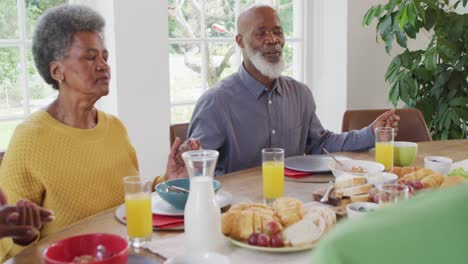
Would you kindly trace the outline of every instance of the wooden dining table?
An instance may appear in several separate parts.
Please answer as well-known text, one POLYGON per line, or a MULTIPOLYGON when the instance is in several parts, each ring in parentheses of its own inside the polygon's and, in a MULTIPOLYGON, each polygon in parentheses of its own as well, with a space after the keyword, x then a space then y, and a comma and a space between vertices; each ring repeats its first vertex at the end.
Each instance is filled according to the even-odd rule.
MULTIPOLYGON (((30 246, 14 258, 9 259, 6 263, 23 263, 27 264, 38 263, 43 263, 42 254, 46 247, 59 240, 76 235, 88 233, 99 233, 103 232, 116 234, 125 237, 126 235, 126 227, 115 218, 115 212, 116 208, 111 208, 90 217, 84 219, 56 233, 50 235, 30 246)), ((262 186, 261 167, 253 168, 216 177, 222 183, 222 189, 231 193, 233 197, 232 204, 247 201, 262 202, 262 186)), ((468 140, 450 140, 442 141, 422 142, 418 143, 418 154, 414 165, 424 166, 424 156, 433 155, 451 157, 455 162, 461 160, 468 159, 468 140)), ((285 183, 285 195, 291 197, 295 197, 305 202, 312 201, 312 191, 325 187, 325 183, 302 182, 287 180, 285 183)), ((162 263, 165 259, 145 249, 131 250, 130 255, 129 263, 162 263)), ((344 152, 338 154, 355 159, 370 160, 374 160, 374 154, 372 150, 364 152, 344 152)), ((153 241, 164 237, 175 236, 182 231, 154 231, 152 237, 153 241)), ((330 179, 333 179, 330 173, 330 179)))

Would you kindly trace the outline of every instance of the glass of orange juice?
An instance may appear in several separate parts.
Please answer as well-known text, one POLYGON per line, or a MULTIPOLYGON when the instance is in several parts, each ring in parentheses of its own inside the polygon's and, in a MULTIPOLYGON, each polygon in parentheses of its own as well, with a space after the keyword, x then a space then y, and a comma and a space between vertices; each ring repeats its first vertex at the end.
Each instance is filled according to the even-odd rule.
POLYGON ((384 165, 386 171, 393 167, 394 156, 394 129, 390 127, 379 127, 375 129, 375 160, 380 163, 384 165))
POLYGON ((267 148, 262 150, 262 163, 263 185, 263 195, 265 203, 270 204, 276 200, 274 199, 284 196, 284 150, 280 148, 267 148))
POLYGON ((138 248, 142 246, 145 243, 151 240, 152 232, 151 186, 151 179, 145 178, 138 176, 124 177, 125 203, 127 230, 128 240, 130 246, 138 248))

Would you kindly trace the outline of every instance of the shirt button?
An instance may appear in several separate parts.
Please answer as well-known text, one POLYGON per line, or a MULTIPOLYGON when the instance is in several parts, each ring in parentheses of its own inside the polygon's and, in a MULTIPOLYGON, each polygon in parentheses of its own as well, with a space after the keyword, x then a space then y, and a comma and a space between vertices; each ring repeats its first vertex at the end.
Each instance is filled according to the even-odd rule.
POLYGON ((275 134, 277 132, 274 130, 272 130, 272 134, 275 134))
POLYGON ((272 104, 272 102, 273 101, 269 100, 269 104, 272 104))
POLYGON ((268 91, 268 88, 265 88, 265 91, 268 91))

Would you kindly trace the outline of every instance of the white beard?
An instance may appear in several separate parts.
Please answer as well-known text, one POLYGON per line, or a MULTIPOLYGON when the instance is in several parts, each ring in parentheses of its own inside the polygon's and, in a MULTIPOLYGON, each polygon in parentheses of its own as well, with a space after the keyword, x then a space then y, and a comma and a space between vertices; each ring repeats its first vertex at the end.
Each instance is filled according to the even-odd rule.
POLYGON ((271 63, 262 56, 262 52, 253 50, 246 42, 245 44, 246 52, 248 57, 251 62, 260 73, 265 76, 271 79, 275 79, 281 76, 281 74, 285 67, 285 62, 284 57, 282 52, 279 58, 279 61, 275 63, 271 63))

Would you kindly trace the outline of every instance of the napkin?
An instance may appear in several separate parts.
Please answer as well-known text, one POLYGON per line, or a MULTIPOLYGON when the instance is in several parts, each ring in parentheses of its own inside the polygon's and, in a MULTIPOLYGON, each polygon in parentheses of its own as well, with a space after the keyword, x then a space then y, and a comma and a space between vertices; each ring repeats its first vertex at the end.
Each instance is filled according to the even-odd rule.
POLYGON ((297 179, 308 176, 310 176, 313 174, 310 172, 305 172, 293 170, 286 168, 285 167, 284 172, 285 176, 292 178, 297 179))
POLYGON ((169 216, 156 214, 152 214, 152 219, 153 227, 162 228, 169 228, 179 226, 184 223, 184 219, 183 216, 169 216))
MULTIPOLYGON (((153 227, 160 228, 170 228, 179 226, 184 223, 184 219, 183 216, 169 216, 165 215, 153 214, 152 217, 152 223, 153 227)), ((123 218, 126 219, 126 217, 123 218)))

